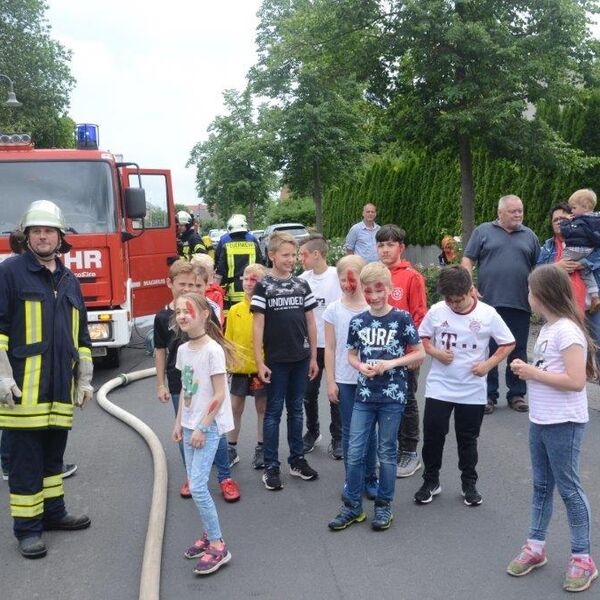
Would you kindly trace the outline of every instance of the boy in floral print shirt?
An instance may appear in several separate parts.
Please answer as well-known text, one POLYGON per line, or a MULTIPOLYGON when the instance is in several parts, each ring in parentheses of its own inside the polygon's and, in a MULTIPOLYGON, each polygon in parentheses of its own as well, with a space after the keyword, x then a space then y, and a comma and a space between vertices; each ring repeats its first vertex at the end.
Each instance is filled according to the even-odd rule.
POLYGON ((360 275, 360 281, 369 310, 351 319, 348 335, 348 361, 359 372, 356 396, 350 429, 347 462, 347 477, 343 495, 344 503, 339 513, 328 525, 331 530, 341 530, 356 522, 363 522, 367 518, 362 509, 361 495, 364 478, 364 459, 370 434, 376 424, 378 432, 379 487, 374 509, 373 530, 383 530, 389 527, 393 519, 391 505, 394 495, 396 476, 396 451, 397 435, 407 397, 407 366, 424 358, 425 353, 415 326, 408 312, 394 308, 388 302, 391 286, 390 271, 381 263, 371 263, 364 267, 360 275))

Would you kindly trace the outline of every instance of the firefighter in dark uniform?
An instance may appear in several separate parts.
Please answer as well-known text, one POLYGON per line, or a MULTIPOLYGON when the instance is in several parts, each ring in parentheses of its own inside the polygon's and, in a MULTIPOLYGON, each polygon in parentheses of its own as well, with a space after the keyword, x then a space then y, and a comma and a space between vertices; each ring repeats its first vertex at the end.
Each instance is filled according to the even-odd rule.
POLYGON ((71 271, 64 266, 56 255, 71 248, 64 239, 66 229, 61 210, 52 201, 40 200, 32 203, 24 215, 21 227, 25 234, 27 251, 23 254, 0 263, 0 429, 10 430, 9 445, 9 475, 10 507, 15 535, 22 555, 28 558, 41 558, 47 553, 41 533, 48 530, 76 530, 90 527, 90 518, 85 515, 76 516, 68 513, 65 508, 62 474, 63 456, 73 418, 73 405, 83 406, 94 394, 91 384, 93 369, 86 311, 79 283, 71 271))
POLYGON ((223 236, 219 242, 218 256, 215 271, 215 281, 225 288, 224 312, 225 316, 232 305, 242 301, 244 297, 241 277, 246 266, 257 262, 262 264, 263 258, 257 240, 248 230, 246 218, 243 214, 233 214, 227 224, 228 233, 223 236))
POLYGON ((189 261, 194 254, 207 253, 207 249, 200 235, 193 229, 193 218, 187 211, 180 211, 176 214, 177 228, 178 233, 177 242, 178 255, 189 261))

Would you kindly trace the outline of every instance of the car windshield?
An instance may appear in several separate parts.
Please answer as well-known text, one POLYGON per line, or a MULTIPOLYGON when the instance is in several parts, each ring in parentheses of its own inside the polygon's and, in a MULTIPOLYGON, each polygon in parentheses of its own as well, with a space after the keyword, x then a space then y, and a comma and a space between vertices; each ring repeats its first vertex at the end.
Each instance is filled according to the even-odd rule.
POLYGON ((116 231, 116 213, 110 167, 105 161, 24 161, 22 162, 0 162, 0 234, 5 235, 19 227, 23 215, 31 202, 37 200, 50 200, 62 209, 67 226, 74 233, 107 233, 116 231))
POLYGON ((306 230, 304 226, 291 226, 277 227, 277 231, 283 231, 291 233, 293 235, 301 235, 306 233, 306 230))

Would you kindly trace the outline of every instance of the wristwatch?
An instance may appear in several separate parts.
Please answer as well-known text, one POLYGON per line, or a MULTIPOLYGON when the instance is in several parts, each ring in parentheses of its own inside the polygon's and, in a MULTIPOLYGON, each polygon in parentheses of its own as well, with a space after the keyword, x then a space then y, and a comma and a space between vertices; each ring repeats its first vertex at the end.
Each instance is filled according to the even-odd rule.
POLYGON ((195 430, 200 432, 204 434, 208 433, 210 430, 210 426, 202 425, 197 425, 195 428, 195 430))

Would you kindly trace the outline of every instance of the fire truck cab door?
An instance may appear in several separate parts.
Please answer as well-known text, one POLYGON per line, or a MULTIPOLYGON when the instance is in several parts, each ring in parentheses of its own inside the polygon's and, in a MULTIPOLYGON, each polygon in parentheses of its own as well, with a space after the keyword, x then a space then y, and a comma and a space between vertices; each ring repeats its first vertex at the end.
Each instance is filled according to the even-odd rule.
MULTIPOLYGON (((132 316, 136 317, 155 314, 173 299, 166 283, 169 265, 168 260, 177 255, 175 215, 170 171, 157 169, 140 169, 141 186, 145 191, 147 212, 143 224, 140 219, 126 219, 126 232, 134 237, 125 242, 132 288, 132 316)), ((123 169, 123 187, 139 187, 137 169, 123 169)))

